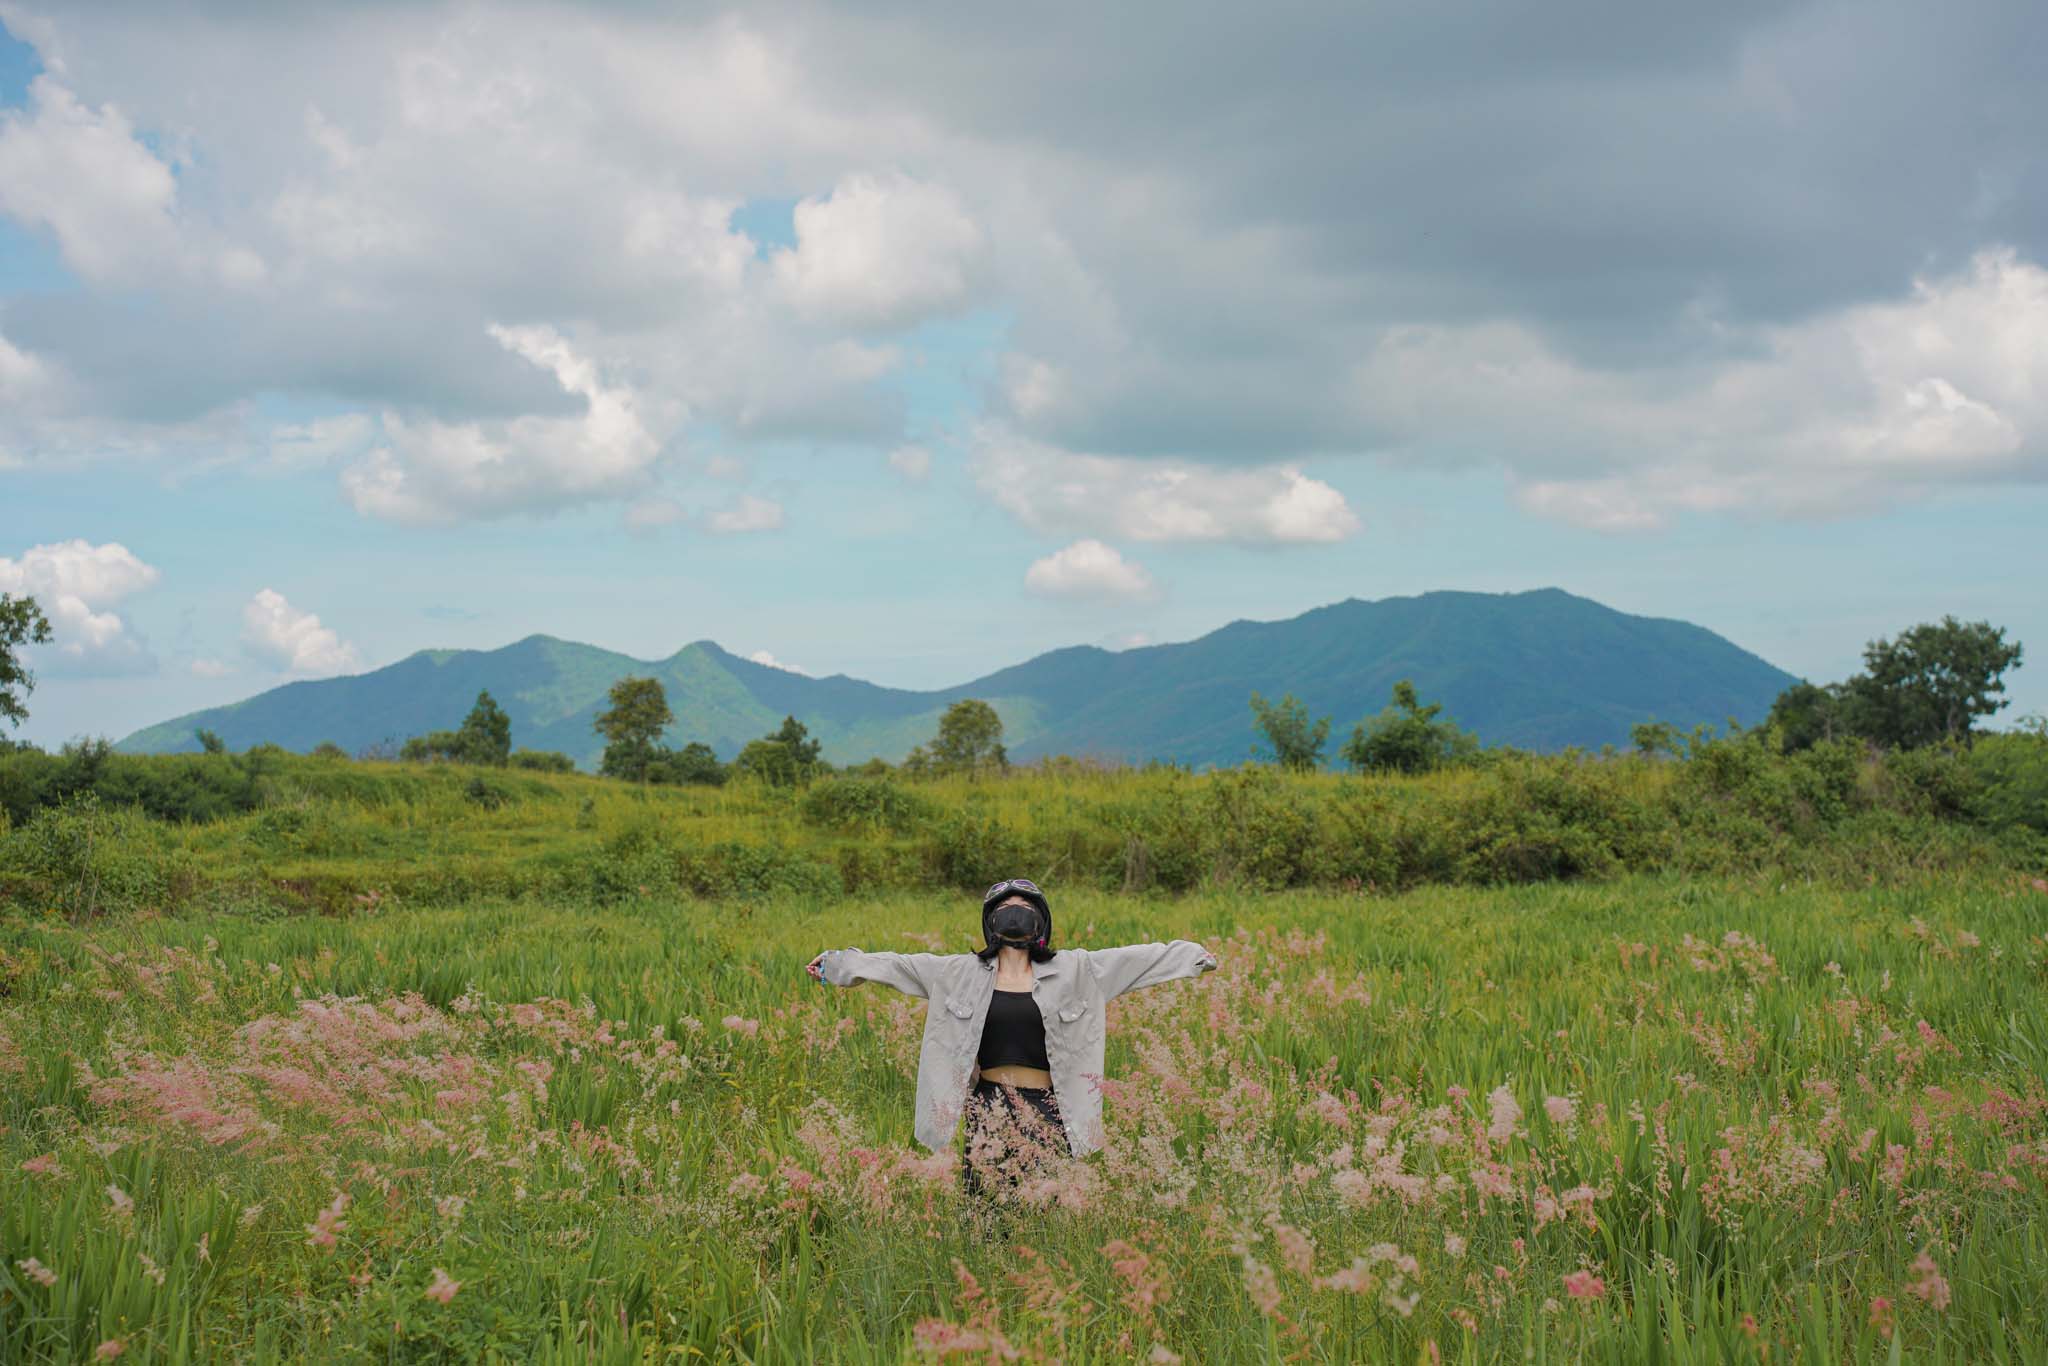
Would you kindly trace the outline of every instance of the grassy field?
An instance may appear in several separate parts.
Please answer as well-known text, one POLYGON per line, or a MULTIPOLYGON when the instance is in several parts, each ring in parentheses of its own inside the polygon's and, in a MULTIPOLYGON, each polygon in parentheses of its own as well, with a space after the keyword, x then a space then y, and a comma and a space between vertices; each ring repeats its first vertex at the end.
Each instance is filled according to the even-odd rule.
POLYGON ((800 967, 819 947, 968 948, 973 901, 943 894, 714 903, 628 895, 610 905, 358 906, 346 915, 9 916, 0 935, 0 1360, 196 1359, 900 1361, 907 1358, 1113 1360, 2048 1360, 2048 1005, 2048 897, 2029 876, 1999 874, 1848 891, 1658 879, 1508 889, 1424 888, 1398 896, 1221 893, 1166 899, 1053 890, 1062 940, 1083 946, 1189 936, 1218 952, 1218 973, 1119 999, 1110 1016, 1109 1147, 985 1220, 960 1200, 952 1158, 916 1149, 908 1130, 922 1004, 886 991, 812 986, 800 967))

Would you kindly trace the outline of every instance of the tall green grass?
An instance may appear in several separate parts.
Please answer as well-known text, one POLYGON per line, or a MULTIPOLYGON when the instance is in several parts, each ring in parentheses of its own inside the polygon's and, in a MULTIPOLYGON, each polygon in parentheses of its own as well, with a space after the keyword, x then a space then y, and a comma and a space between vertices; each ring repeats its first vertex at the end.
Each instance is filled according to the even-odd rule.
MULTIPOLYGON (((611 904, 501 900, 441 908, 354 905, 331 917, 19 915, 0 920, 0 1360, 69 1362, 117 1341, 131 1359, 896 1361, 943 1349, 1073 1361, 1169 1360, 2030 1361, 2048 1359, 2048 1186, 2048 898, 2028 877, 1936 876, 1856 889, 1652 877, 1479 890, 1437 886, 1386 896, 1232 890, 1157 902, 1052 883, 1062 941, 1082 946, 1186 936, 1216 949, 1220 971, 1112 1004, 1107 1148, 1024 1202, 979 1215, 909 1138, 921 1003, 876 989, 812 986, 800 966, 824 946, 966 949, 974 899, 932 893, 697 901, 634 894, 611 904), (438 1271, 461 1287, 445 1303, 425 1296, 438 1271)), ((731 838, 773 798, 703 795, 683 809, 731 838)), ((648 820, 625 796, 592 810, 592 838, 618 843, 648 820)), ((349 818, 433 845, 433 821, 372 805, 349 818)), ((471 816, 445 856, 521 829, 500 811, 471 816)), ((186 832, 192 859, 247 857, 209 847, 250 833, 208 826, 186 832)))
POLYGON ((1071 887, 1141 893, 1312 888, 1390 893, 1426 884, 1487 886, 1665 872, 1861 881, 1966 869, 2042 868, 2048 857, 2048 812, 2035 811, 2034 787, 2048 780, 2048 741, 2016 735, 1966 754, 1864 755, 1838 744, 1784 757, 1746 740, 1705 744, 1684 764, 1625 757, 1493 755, 1480 765, 1419 777, 1296 775, 1254 766, 1203 774, 1172 769, 1106 770, 1054 763, 993 780, 918 781, 839 775, 797 790, 742 782, 718 788, 643 788, 582 776, 286 756, 0 756, 0 903, 85 917, 110 909, 343 912, 361 904, 529 898, 609 905, 638 898, 807 899, 981 885, 1016 871, 1071 887))

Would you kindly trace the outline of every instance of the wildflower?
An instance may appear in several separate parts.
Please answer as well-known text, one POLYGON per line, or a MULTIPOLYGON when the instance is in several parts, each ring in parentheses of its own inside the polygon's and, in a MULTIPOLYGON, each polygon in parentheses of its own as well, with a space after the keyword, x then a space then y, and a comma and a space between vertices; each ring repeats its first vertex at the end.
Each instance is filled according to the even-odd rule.
POLYGON ((168 1273, 146 1253, 138 1251, 138 1257, 145 1275, 160 1287, 165 1283, 168 1273))
POLYGON ((306 1226, 309 1234, 307 1246, 329 1248, 335 1246, 338 1233, 347 1227, 341 1215, 349 1202, 349 1197, 344 1193, 337 1192, 331 1204, 317 1215, 315 1223, 306 1226))
POLYGON ((1460 1258, 1466 1253, 1467 1241, 1463 1236, 1447 1231, 1444 1236, 1444 1251, 1453 1258, 1460 1258))
POLYGON ((443 1305, 450 1303, 463 1283, 449 1278, 445 1270, 439 1267, 432 1268, 433 1280, 423 1293, 423 1297, 432 1299, 443 1305))
POLYGON ((21 1170, 31 1175, 49 1177, 53 1179, 61 1179, 64 1175, 64 1171, 53 1154, 43 1154, 23 1161, 20 1165, 21 1170))
POLYGON ((1575 1299, 1596 1299, 1604 1297, 1605 1291, 1604 1281, 1589 1271, 1584 1269, 1564 1275, 1563 1284, 1569 1296, 1575 1299))
POLYGON ((451 1221, 459 1220, 466 1205, 465 1198, 458 1195, 451 1195, 438 1200, 436 1206, 437 1212, 441 1218, 451 1221))
POLYGON ((1180 1355, 1171 1351, 1162 1344, 1155 1344, 1152 1349, 1147 1359, 1154 1366, 1179 1366, 1183 1359, 1180 1355))
POLYGON ((58 1278, 55 1272, 43 1264, 35 1256, 16 1261, 17 1267, 29 1278, 45 1288, 54 1287, 58 1278))
POLYGON ((245 1207, 241 1213, 239 1220, 240 1225, 245 1228, 253 1226, 260 1217, 264 1209, 264 1204, 259 1202, 245 1207))
POLYGON ((1487 1133, 1489 1139, 1498 1142, 1505 1141, 1513 1136, 1522 1117, 1522 1112, 1509 1087, 1504 1083, 1489 1094, 1490 1123, 1487 1133))
POLYGON ((1908 1292, 1928 1303, 1932 1308, 1945 1312, 1951 1301, 1951 1287, 1928 1252, 1923 1251, 1910 1268, 1921 1278, 1907 1287, 1908 1292))
POLYGON ((1876 1296, 1871 1299, 1870 1311, 1868 1321, 1869 1326, 1877 1328, 1881 1335, 1889 1339, 1892 1333, 1892 1322, 1893 1304, 1887 1297, 1876 1296))
POLYGON ((1547 1116, 1552 1123, 1561 1126, 1571 1124, 1576 1116, 1576 1102, 1569 1097, 1549 1096, 1544 1100, 1544 1108, 1547 1116))
POLYGON ((757 1036, 760 1026, 757 1020, 749 1019, 736 1015, 728 1015, 722 1019, 721 1023, 728 1029, 741 1033, 751 1038, 757 1036))
POLYGON ((94 1353, 95 1360, 109 1361, 120 1357, 125 1351, 125 1343, 119 1339, 108 1339, 99 1344, 94 1353))
POLYGON ((112 1212, 117 1218, 125 1218, 132 1215, 134 1208, 134 1200, 117 1185, 109 1184, 106 1189, 112 1212))

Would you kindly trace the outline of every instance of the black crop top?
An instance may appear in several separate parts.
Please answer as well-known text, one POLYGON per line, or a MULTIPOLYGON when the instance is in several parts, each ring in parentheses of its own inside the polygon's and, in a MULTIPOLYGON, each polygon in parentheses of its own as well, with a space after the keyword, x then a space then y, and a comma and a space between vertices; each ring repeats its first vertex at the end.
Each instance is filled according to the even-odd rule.
POLYGON ((1018 1065, 1049 1070, 1043 1019, 1032 992, 995 989, 987 1015, 977 1061, 983 1069, 1001 1065, 1018 1065))

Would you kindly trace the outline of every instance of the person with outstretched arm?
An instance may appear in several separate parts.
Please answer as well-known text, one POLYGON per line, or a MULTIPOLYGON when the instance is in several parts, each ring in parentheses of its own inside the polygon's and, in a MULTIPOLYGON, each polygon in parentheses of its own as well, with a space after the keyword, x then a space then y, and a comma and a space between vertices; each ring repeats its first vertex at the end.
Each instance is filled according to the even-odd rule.
POLYGON ((947 1148, 964 1114, 969 1155, 963 1179, 970 1193, 985 1190, 974 1160, 978 1137, 1005 1121, 1078 1158, 1102 1146, 1101 1097, 1095 1082, 1104 1074, 1104 1004, 1122 993, 1214 970, 1218 960, 1202 945, 1185 940, 1094 949, 1053 949, 1050 901, 1034 882, 1017 877, 993 885, 982 900, 982 950, 956 954, 868 952, 852 948, 822 952, 805 969, 813 978, 842 988, 873 981, 930 1001, 919 1063, 914 1134, 934 1152, 947 1148))

